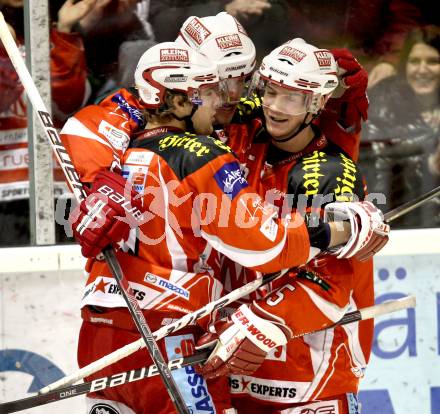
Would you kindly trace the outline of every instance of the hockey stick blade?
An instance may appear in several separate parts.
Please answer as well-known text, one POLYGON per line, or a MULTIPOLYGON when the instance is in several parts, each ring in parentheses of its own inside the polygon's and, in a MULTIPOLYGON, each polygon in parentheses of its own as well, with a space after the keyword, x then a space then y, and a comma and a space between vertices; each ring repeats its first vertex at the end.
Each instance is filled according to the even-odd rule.
MULTIPOLYGON (((0 404, 0 413, 11 413, 62 400, 95 391, 97 391, 150 377, 158 374, 157 370, 154 365, 126 372, 117 373, 111 376, 103 377, 90 382, 65 387, 56 389, 45 394, 33 396, 22 399, 0 404)), ((376 317, 416 306, 415 296, 408 296, 400 299, 388 301, 378 305, 360 309, 356 311, 348 313, 338 322, 330 326, 317 331, 306 333, 296 336, 299 337, 311 334, 338 326, 376 317)), ((172 360, 168 362, 168 366, 171 371, 177 369, 204 362, 209 355, 210 350, 200 352, 188 357, 172 360)))

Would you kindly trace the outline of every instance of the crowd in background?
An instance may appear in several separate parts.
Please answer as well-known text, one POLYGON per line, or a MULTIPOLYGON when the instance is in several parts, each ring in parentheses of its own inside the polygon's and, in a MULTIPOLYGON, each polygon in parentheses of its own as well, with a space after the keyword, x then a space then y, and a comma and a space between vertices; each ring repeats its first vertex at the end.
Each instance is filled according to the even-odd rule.
MULTIPOLYGON (((319 0, 226 0, 220 1, 196 0, 49 0, 51 27, 50 31, 53 114, 57 126, 61 127, 67 118, 83 106, 92 103, 115 88, 133 86, 133 75, 136 64, 144 51, 157 42, 174 40, 183 21, 191 15, 213 15, 224 10, 238 18, 257 46, 257 60, 288 39, 300 37, 323 48, 347 47, 369 72, 369 120, 363 125, 360 161, 370 192, 386 194, 387 204, 380 207, 387 211, 439 185, 440 179, 440 25, 427 1, 391 0, 335 0, 330 2, 319 0)), ((27 118, 23 89, 4 49, 0 46, 0 199, 0 246, 29 244, 29 225, 27 131, 27 118)), ((400 228, 440 227, 440 199, 435 199, 422 208, 401 218, 397 224, 400 228)), ((23 0, 0 0, 0 8, 20 48, 24 51, 23 0)), ((67 241, 59 225, 58 241, 67 241)), ((62 193, 62 178, 58 177, 58 193, 62 193)))

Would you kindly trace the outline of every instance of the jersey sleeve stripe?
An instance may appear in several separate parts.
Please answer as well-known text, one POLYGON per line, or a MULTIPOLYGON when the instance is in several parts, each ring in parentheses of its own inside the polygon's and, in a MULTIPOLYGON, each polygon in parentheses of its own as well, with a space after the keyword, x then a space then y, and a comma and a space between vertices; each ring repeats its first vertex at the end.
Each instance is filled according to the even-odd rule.
POLYGON ((216 236, 208 234, 201 229, 201 236, 212 245, 214 249, 224 254, 234 261, 245 267, 255 267, 269 262, 279 255, 286 243, 287 232, 284 233, 283 237, 278 244, 271 248, 263 251, 249 250, 242 249, 226 244, 223 240, 216 236))
POLYGON ((347 310, 349 306, 349 304, 342 308, 333 303, 326 300, 304 284, 298 281, 298 285, 303 288, 317 308, 329 319, 333 322, 337 322, 343 317, 347 310))
POLYGON ((108 142, 94 133, 76 118, 72 117, 67 121, 62 130, 61 134, 75 135, 84 138, 94 140, 108 147, 112 148, 109 142, 108 142))

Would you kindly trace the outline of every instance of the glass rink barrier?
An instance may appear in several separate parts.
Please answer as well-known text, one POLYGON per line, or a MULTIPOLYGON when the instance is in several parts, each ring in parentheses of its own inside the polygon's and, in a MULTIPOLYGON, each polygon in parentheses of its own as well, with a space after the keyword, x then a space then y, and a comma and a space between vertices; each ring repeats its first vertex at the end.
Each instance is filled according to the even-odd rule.
MULTIPOLYGON (((440 414, 440 229, 423 229, 419 230, 397 230, 392 232, 390 242, 375 260, 375 279, 376 303, 413 294, 417 300, 417 307, 377 318, 375 322, 375 337, 371 359, 360 388, 360 398, 362 405, 362 414, 404 414, 411 413, 440 414)), ((36 393, 42 387, 76 370, 76 351, 77 337, 81 321, 79 309, 85 279, 82 269, 84 262, 76 245, 0 249, 2 269, 0 276, 0 401, 4 402, 26 397, 36 393)), ((30 413, 85 413, 84 395, 22 411, 30 413)))

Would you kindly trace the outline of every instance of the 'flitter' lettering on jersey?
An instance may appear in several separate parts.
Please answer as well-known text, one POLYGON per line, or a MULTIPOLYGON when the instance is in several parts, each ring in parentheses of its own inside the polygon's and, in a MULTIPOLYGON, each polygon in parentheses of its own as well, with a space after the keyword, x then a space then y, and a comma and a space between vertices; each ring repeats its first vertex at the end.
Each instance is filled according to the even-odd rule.
POLYGON ((194 153, 198 158, 210 152, 210 149, 205 145, 200 142, 196 136, 192 136, 190 135, 186 136, 176 135, 167 136, 159 141, 159 150, 163 151, 168 148, 180 147, 186 150, 191 153, 194 153))
POLYGON ((353 201, 354 191, 356 183, 356 178, 357 168, 353 161, 349 158, 345 156, 341 152, 340 156, 342 161, 341 164, 343 167, 342 178, 338 176, 335 180, 342 184, 342 186, 338 184, 338 185, 334 192, 335 194, 336 201, 353 201))
POLYGON ((318 193, 320 183, 319 179, 324 176, 320 171, 321 163, 327 162, 326 156, 325 152, 315 151, 309 156, 304 156, 302 160, 302 168, 305 172, 303 176, 303 184, 305 191, 305 195, 314 195, 318 193))

